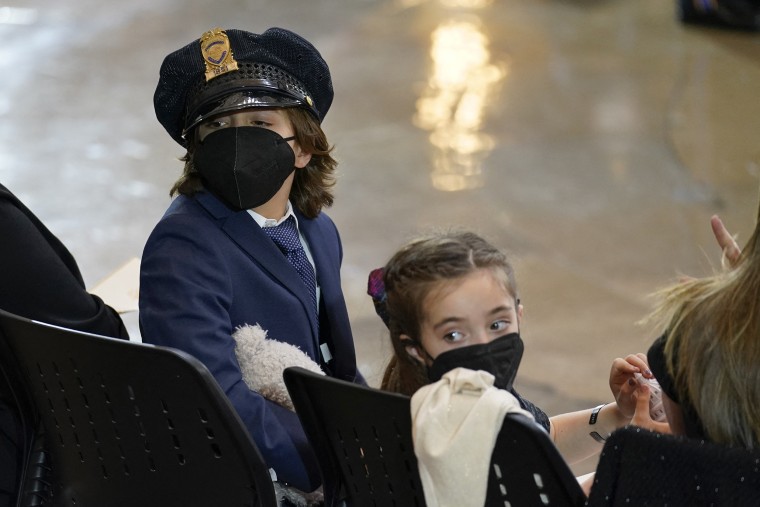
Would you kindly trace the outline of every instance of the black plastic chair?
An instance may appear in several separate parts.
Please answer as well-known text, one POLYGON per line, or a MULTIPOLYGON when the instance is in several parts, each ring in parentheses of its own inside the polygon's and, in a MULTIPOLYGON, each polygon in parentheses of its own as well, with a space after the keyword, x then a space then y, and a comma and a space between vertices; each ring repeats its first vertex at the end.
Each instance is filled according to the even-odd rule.
MULTIPOLYGON (((302 368, 292 367, 284 370, 284 379, 296 411, 319 458, 323 476, 326 503, 328 507, 339 506, 342 499, 349 506, 401 507, 426 506, 412 439, 410 398, 316 374, 302 368)), ((486 501, 486 507, 577 506, 583 505, 585 497, 573 474, 562 459, 547 434, 530 419, 519 415, 507 415, 495 446, 490 469, 486 501)))
MULTIPOLYGON (((11 386, 19 399, 32 398, 37 418, 43 423, 48 475, 41 482, 28 473, 23 477, 20 505, 91 506, 247 506, 273 507, 277 505, 269 471, 253 441, 228 400, 203 364, 181 351, 83 333, 32 321, 0 311, 0 337, 20 368, 24 379, 11 386)), ((0 363, 5 370, 8 360, 0 363)), ((36 464, 27 458, 29 467, 36 464)))
MULTIPOLYGON (((5 507, 17 505, 24 472, 28 471, 31 475, 34 471, 30 463, 33 458, 33 450, 39 442, 35 439, 42 425, 27 389, 18 389, 25 384, 22 373, 7 342, 0 337, 0 506, 5 507)), ((32 480, 28 480, 27 487, 33 488, 32 480)), ((44 453, 37 456, 44 462, 44 453)), ((45 483, 39 483, 38 488, 43 489, 45 483)), ((44 472, 44 467, 37 470, 44 472)))
POLYGON ((414 452, 411 429, 410 401, 408 397, 378 390, 314 373, 298 366, 284 369, 283 378, 305 432, 318 457, 322 474, 326 507, 339 507, 345 499, 347 507, 425 507, 425 501, 414 452))
POLYGON ((490 470, 486 501, 486 506, 534 506, 538 507, 551 506, 583 506, 587 498, 573 473, 544 429, 522 414, 508 413, 505 417, 493 451, 490 470))
POLYGON ((591 507, 636 506, 700 507, 705 506, 755 507, 760 505, 760 451, 735 448, 697 440, 657 433, 634 427, 617 429, 609 438, 602 451, 587 505, 591 507))

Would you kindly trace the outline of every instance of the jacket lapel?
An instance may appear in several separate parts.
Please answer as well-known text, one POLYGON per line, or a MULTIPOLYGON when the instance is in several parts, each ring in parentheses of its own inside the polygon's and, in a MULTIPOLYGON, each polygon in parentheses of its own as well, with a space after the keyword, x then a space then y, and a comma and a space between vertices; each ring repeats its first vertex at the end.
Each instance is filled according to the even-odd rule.
MULTIPOLYGON (((197 201, 216 219, 219 226, 228 236, 234 242, 275 279, 289 290, 300 301, 310 320, 310 325, 313 339, 317 342, 317 324, 311 301, 304 289, 304 284, 297 272, 275 244, 261 229, 247 211, 234 212, 210 193, 202 192, 196 195, 197 201)), ((302 219, 299 214, 299 226, 302 219)))

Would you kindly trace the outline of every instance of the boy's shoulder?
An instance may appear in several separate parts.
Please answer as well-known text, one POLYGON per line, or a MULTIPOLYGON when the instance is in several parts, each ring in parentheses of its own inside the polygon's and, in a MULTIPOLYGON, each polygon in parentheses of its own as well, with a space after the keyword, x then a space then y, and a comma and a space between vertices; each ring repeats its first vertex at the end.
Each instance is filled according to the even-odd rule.
POLYGON ((315 218, 306 218, 299 210, 294 208, 294 212, 298 221, 299 227, 307 230, 318 231, 323 234, 337 234, 337 227, 331 218, 323 211, 319 212, 315 218))
POLYGON ((165 214, 166 215, 181 213, 195 213, 204 209, 215 216, 222 216, 234 213, 224 203, 212 194, 203 189, 191 195, 178 195, 171 203, 165 214))
POLYGON ((174 198, 152 231, 152 236, 168 233, 175 234, 180 234, 185 230, 189 230, 193 235, 204 234, 209 234, 211 230, 220 228, 216 224, 219 218, 227 211, 232 212, 207 192, 202 192, 191 196, 181 194, 174 198))

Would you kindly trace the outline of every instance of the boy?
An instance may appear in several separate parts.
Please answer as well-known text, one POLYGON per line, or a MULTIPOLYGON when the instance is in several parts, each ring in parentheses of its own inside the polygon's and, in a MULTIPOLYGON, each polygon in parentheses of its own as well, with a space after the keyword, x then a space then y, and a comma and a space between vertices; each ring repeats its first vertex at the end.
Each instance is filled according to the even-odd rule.
POLYGON ((321 483, 317 462, 295 414, 251 391, 243 381, 232 335, 241 326, 258 324, 270 338, 297 346, 330 376, 365 383, 356 366, 355 352, 340 280, 342 249, 337 229, 321 209, 332 204, 333 175, 336 163, 320 125, 334 98, 329 69, 317 50, 308 41, 289 31, 273 27, 263 33, 215 29, 164 58, 154 100, 157 117, 174 140, 187 149, 183 174, 170 191, 177 196, 146 242, 141 264, 140 323, 143 341, 182 349, 200 359, 210 370, 231 401, 278 480, 303 491, 312 491, 321 483))

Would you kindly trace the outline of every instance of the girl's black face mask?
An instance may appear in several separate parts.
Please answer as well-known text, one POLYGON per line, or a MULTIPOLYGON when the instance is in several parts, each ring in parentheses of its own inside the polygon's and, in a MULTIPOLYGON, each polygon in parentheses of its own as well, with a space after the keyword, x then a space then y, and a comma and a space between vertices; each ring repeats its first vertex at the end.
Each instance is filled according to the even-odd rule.
POLYGON ((445 373, 458 367, 476 370, 483 370, 495 376, 494 386, 501 389, 511 390, 523 354, 524 346, 519 333, 512 333, 497 338, 488 343, 467 346, 454 349, 439 354, 428 368, 428 377, 431 382, 439 381, 445 373))
POLYGON ((287 178, 295 169, 295 153, 287 142, 294 137, 285 139, 277 133, 268 129, 257 127, 229 127, 208 134, 196 147, 193 160, 195 166, 201 175, 207 188, 236 210, 244 210, 258 207, 270 200, 277 192, 287 178))

